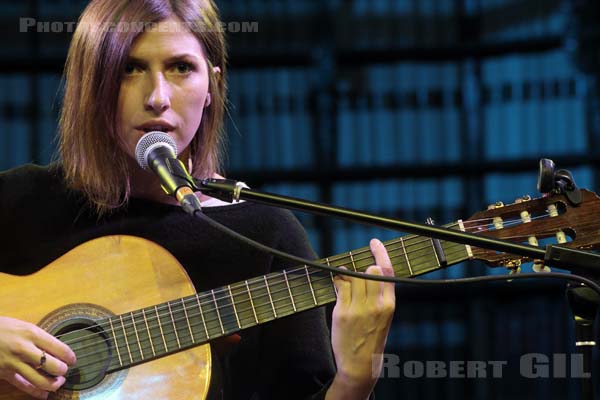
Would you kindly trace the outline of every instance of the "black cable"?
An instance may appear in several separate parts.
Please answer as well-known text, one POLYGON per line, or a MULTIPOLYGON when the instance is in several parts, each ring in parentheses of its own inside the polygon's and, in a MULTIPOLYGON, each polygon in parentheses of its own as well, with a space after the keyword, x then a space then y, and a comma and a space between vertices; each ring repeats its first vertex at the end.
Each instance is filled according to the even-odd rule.
POLYGON ((494 276, 470 277, 457 279, 427 280, 421 280, 368 274, 329 266, 330 265, 320 264, 270 247, 255 241, 229 228, 208 216, 200 211, 195 211, 193 215, 201 219, 216 229, 263 252, 271 254, 277 257, 309 266, 335 274, 344 275, 377 281, 409 284, 416 285, 429 285, 468 284, 484 282, 501 281, 505 281, 517 279, 524 279, 543 278, 567 280, 581 283, 588 286, 600 295, 600 285, 590 279, 578 275, 562 273, 529 273, 506 276, 494 276))

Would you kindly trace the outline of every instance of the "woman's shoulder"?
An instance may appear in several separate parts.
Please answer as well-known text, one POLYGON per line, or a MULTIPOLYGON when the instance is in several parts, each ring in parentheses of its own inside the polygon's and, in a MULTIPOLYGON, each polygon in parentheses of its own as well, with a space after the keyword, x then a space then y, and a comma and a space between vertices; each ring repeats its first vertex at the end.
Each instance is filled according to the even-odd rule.
POLYGON ((42 195, 46 196, 51 193, 66 193, 62 172, 61 168, 56 164, 52 164, 43 166, 35 164, 26 164, 16 167, 0 172, 0 196, 5 204, 11 202, 11 199, 17 201, 25 197, 29 198, 42 195))
POLYGON ((60 179, 63 176, 60 168, 58 164, 40 165, 30 163, 29 164, 25 164, 0 172, 0 181, 4 182, 19 183, 24 184, 28 182, 38 182, 46 180, 47 181, 60 179))

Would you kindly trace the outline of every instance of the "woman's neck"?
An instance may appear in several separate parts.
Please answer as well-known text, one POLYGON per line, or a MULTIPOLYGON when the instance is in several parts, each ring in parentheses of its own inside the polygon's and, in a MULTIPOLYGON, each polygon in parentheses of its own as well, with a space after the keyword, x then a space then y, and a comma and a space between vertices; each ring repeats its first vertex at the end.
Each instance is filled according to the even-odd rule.
MULTIPOLYGON (((131 197, 136 198, 141 198, 159 203, 177 205, 180 203, 173 197, 166 194, 162 188, 158 177, 152 172, 144 170, 134 161, 130 160, 129 171, 130 169, 131 197)), ((205 201, 211 198, 199 192, 195 193, 201 202, 205 201)), ((213 174, 213 178, 222 178, 217 174, 213 174)))

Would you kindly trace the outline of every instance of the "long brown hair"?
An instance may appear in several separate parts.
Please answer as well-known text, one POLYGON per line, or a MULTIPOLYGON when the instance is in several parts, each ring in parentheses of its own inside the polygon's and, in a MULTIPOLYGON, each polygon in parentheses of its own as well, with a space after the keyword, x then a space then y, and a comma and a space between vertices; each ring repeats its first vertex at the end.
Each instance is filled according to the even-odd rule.
POLYGON ((199 128, 191 144, 192 161, 194 166, 193 175, 199 178, 221 171, 224 142, 223 123, 226 94, 226 47, 217 7, 212 0, 92 0, 81 15, 69 49, 64 72, 65 90, 59 123, 59 161, 63 168, 67 185, 71 188, 81 191, 100 216, 127 203, 130 195, 130 185, 127 156, 118 146, 117 103, 123 69, 133 42, 142 32, 139 23, 157 23, 174 16, 187 26, 203 45, 209 65, 211 104, 204 112, 199 128), (222 72, 218 75, 211 73, 213 66, 219 66, 222 72))

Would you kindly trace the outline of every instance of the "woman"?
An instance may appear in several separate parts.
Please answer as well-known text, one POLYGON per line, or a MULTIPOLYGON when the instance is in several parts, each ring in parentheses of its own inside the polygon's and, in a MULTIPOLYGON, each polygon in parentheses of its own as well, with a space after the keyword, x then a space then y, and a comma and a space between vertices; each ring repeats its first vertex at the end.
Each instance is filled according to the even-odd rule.
MULTIPOLYGON (((1 244, 0 251, 5 255, 2 272, 25 274, 35 272, 77 245, 99 236, 125 234, 145 237, 168 249, 184 266, 199 292, 292 266, 287 263, 258 252, 204 226, 201 221, 188 218, 173 199, 164 194, 155 176, 136 165, 134 149, 138 139, 149 130, 160 130, 171 136, 181 150, 178 156, 196 177, 219 176, 226 83, 226 51, 216 8, 211 0, 94 0, 85 9, 70 46, 65 72, 65 91, 60 120, 60 157, 50 168, 28 165, 0 174, 1 221, 14 232, 1 244), (140 31, 140 21, 153 22, 140 31), (37 203, 44 197, 44 210, 37 203)), ((334 281, 338 296, 332 319, 331 343, 322 307, 241 332, 241 342, 215 356, 210 397, 235 399, 284 398, 364 399, 369 396, 381 368, 381 357, 394 308, 394 285, 338 276, 334 281)), ((68 366, 76 364, 75 353, 66 345, 32 324, 7 317, 0 317, 0 376, 19 389, 40 399, 63 386, 68 366)), ((227 205, 198 193, 207 215, 262 243, 308 258, 314 258, 303 229, 289 212, 249 203, 227 205)), ((377 265, 368 268, 369 274, 393 274, 387 251, 378 240, 371 241, 371 249, 377 265)))

